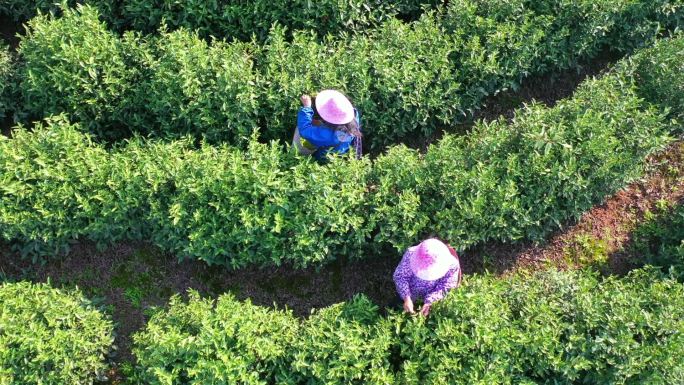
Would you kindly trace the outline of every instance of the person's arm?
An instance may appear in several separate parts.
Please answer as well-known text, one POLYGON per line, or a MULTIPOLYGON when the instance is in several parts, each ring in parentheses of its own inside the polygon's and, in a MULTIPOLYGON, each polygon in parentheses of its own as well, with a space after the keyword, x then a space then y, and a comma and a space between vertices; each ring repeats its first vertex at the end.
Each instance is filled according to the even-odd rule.
POLYGON ((412 273, 409 263, 409 250, 404 255, 401 261, 395 270, 393 276, 397 292, 403 301, 404 299, 411 296, 410 285, 410 280, 412 273))
POLYGON ((298 113, 297 121, 297 125, 301 137, 305 139, 315 146, 320 147, 334 147, 340 143, 335 135, 334 130, 324 126, 314 126, 312 122, 314 112, 311 107, 302 107, 298 113))

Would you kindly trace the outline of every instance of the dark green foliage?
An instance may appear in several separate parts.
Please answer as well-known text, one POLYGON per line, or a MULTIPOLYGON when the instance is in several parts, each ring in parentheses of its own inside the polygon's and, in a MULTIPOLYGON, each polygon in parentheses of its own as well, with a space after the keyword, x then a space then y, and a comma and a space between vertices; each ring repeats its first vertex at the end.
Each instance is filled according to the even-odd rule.
POLYGON ((0 385, 57 385, 92 384, 103 376, 106 369, 105 356, 110 351, 113 340, 113 325, 77 291, 65 291, 51 288, 48 284, 4 283, 0 285, 0 385))
MULTIPOLYGON (((163 23, 173 30, 183 28, 197 32, 204 38, 214 37, 231 40, 249 40, 254 36, 261 41, 265 40, 272 25, 279 24, 290 30, 316 30, 320 36, 345 32, 363 32, 391 18, 417 19, 425 8, 434 8, 444 1, 438 0, 403 0, 397 1, 369 0, 321 0, 314 3, 308 0, 257 0, 223 1, 187 0, 182 2, 169 0, 64 0, 68 6, 86 3, 98 8, 102 16, 111 26, 121 30, 133 29, 145 33, 155 33, 163 23)), ((32 18, 38 13, 60 13, 60 0, 0 0, 0 13, 11 17, 14 21, 23 22, 32 18)))
POLYGON ((376 307, 362 296, 315 312, 307 320, 299 321, 279 311, 268 310, 236 301, 229 295, 221 297, 214 311, 210 302, 192 296, 187 304, 174 300, 169 310, 156 314, 146 328, 135 336, 135 352, 139 363, 138 372, 151 384, 247 383, 316 384, 575 384, 579 383, 674 384, 684 381, 684 363, 680 358, 684 351, 684 286, 651 270, 641 270, 622 278, 600 279, 592 272, 549 272, 499 279, 491 277, 468 277, 464 285, 436 304, 428 319, 391 313, 386 317, 378 316, 376 307))
POLYGON ((139 81, 136 66, 130 64, 138 54, 138 38, 129 34, 123 40, 110 31, 99 20, 97 10, 90 7, 80 7, 76 9, 66 9, 63 17, 58 18, 48 15, 40 15, 29 22, 26 36, 21 39, 19 51, 22 61, 21 85, 24 107, 28 113, 40 118, 64 112, 72 119, 82 123, 83 128, 105 139, 118 139, 129 134, 128 120, 131 116, 131 109, 138 105, 131 98, 139 81))
POLYGON ((204 138, 211 142, 228 142, 237 143, 246 141, 258 125, 257 114, 257 77, 253 67, 251 52, 256 48, 248 44, 231 44, 215 41, 210 45, 195 34, 181 30, 174 32, 165 32, 153 39, 150 52, 146 56, 143 66, 145 73, 149 74, 136 89, 139 94, 136 100, 144 106, 144 111, 148 116, 148 121, 134 122, 136 131, 156 136, 177 137, 183 134, 190 134, 198 138, 204 138))
MULTIPOLYGON (((112 23, 120 27, 132 28, 144 32, 155 32, 163 22, 171 29, 185 28, 197 31, 204 39, 211 36, 221 39, 249 41, 253 36, 262 41, 266 39, 272 26, 277 23, 290 31, 301 30, 314 30, 321 36, 346 32, 362 32, 398 15, 416 18, 422 11, 422 5, 434 8, 440 1, 433 0, 407 0, 390 2, 379 0, 322 0, 315 2, 307 0, 260 0, 224 2, 195 0, 182 2, 167 0, 127 0, 116 3, 116 17, 112 18, 112 23)), ((111 0, 94 0, 90 1, 98 6, 112 4, 111 0)))
POLYGON ((538 14, 548 15, 553 21, 544 40, 543 49, 545 53, 538 64, 545 66, 549 69, 569 67, 586 57, 593 57, 605 47, 616 52, 628 52, 640 47, 648 45, 666 29, 681 27, 680 22, 684 3, 678 0, 633 1, 593 0, 542 0, 540 1, 527 1, 529 9, 538 14))
POLYGON ((661 267, 666 271, 672 269, 680 280, 684 280, 684 205, 680 203, 656 214, 651 213, 647 214, 647 221, 637 227, 633 234, 634 253, 637 259, 633 262, 640 264, 649 264, 661 267))
POLYGON ((678 118, 680 124, 684 123, 684 38, 680 35, 669 39, 661 40, 652 48, 641 51, 638 55, 634 55, 632 65, 640 83, 639 90, 642 96, 648 100, 658 104, 665 108, 670 108, 673 117, 678 118))
MULTIPOLYGON (((0 14, 8 17, 16 22, 24 22, 34 17, 38 13, 40 12, 44 14, 51 13, 59 13, 61 10, 60 4, 61 0, 0 0, 0 14)), ((69 6, 73 6, 80 1, 74 0, 64 0, 63 4, 68 4, 69 6)))
POLYGON ((8 46, 0 43, 0 121, 13 110, 15 103, 15 97, 16 65, 16 61, 8 46))

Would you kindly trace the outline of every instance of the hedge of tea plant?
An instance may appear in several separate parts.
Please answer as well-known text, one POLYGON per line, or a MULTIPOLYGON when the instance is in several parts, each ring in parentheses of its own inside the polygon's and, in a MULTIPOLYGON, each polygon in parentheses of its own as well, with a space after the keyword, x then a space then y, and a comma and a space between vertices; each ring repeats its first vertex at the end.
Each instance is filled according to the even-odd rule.
POLYGON ((649 43, 662 32, 663 25, 674 29, 682 26, 682 15, 684 11, 684 4, 680 1, 621 1, 599 0, 595 1, 583 0, 542 0, 526 2, 527 8, 536 14, 550 15, 552 20, 549 30, 554 32, 545 36, 542 46, 545 53, 536 64, 546 66, 551 69, 559 66, 568 67, 585 57, 593 57, 606 47, 619 52, 626 52, 649 43))
POLYGON ((361 294, 348 302, 316 310, 301 324, 297 337, 289 348, 288 363, 280 377, 286 379, 285 383, 296 384, 389 384, 394 381, 393 364, 391 355, 395 337, 392 322, 383 318, 379 313, 379 308, 361 294))
POLYGON ((468 136, 447 135, 423 154, 399 145, 373 161, 337 158, 325 166, 300 157, 276 144, 262 144, 251 138, 246 149, 204 144, 197 150, 191 140, 160 142, 136 138, 107 151, 62 117, 38 125, 32 132, 16 129, 16 138, 0 140, 0 193, 5 204, 0 207, 1 234, 27 255, 43 256, 65 251, 74 239, 87 238, 104 245, 124 238, 146 239, 178 255, 231 266, 292 264, 298 266, 324 263, 340 257, 361 258, 387 245, 400 250, 435 232, 464 248, 488 241, 538 240, 640 175, 644 158, 667 143, 667 133, 672 127, 665 114, 639 97, 639 81, 626 63, 605 77, 586 81, 573 96, 551 108, 535 105, 519 110, 511 123, 500 121, 477 124, 468 136))
POLYGON ((256 87, 257 75, 253 67, 253 52, 256 48, 249 44, 236 43, 232 44, 216 41, 210 44, 184 29, 173 32, 163 32, 157 37, 152 38, 142 64, 143 71, 147 74, 136 87, 137 96, 135 100, 144 106, 144 116, 138 121, 127 123, 137 132, 160 136, 178 136, 188 134, 198 138, 202 137, 214 143, 222 142, 243 143, 255 130, 260 122, 257 101, 259 93, 256 87))
POLYGON ((573 98, 559 102, 554 108, 532 105, 518 111, 510 124, 503 120, 477 123, 470 134, 460 137, 448 135, 430 147, 424 155, 401 146, 393 148, 374 163, 374 212, 379 213, 381 227, 375 241, 387 241, 400 250, 432 232, 465 247, 490 240, 513 241, 524 239, 539 240, 566 221, 579 215, 640 174, 643 157, 662 146, 667 126, 662 112, 651 107, 638 96, 634 85, 628 77, 617 72, 598 80, 589 80, 579 87, 573 98))
POLYGON ((680 280, 684 280, 684 206, 680 201, 678 205, 647 214, 647 221, 639 225, 632 235, 633 245, 634 262, 640 265, 649 264, 661 267, 666 271, 673 270, 680 280))
POLYGON ((55 289, 46 284, 34 284, 27 282, 0 284, 0 385, 54 385, 93 384, 97 380, 102 379, 107 368, 105 358, 113 345, 113 324, 77 291, 68 291, 55 289))
POLYGON ((145 37, 129 33, 120 38, 109 31, 92 7, 64 11, 64 17, 39 16, 28 24, 30 31, 19 49, 25 62, 22 89, 27 110, 36 117, 63 112, 102 139, 114 139, 129 136, 131 132, 165 137, 189 134, 215 142, 244 143, 243 139, 258 127, 262 140, 289 139, 294 126, 299 94, 332 87, 345 91, 360 110, 368 144, 376 149, 402 141, 414 141, 462 119, 479 107, 485 97, 518 85, 522 78, 539 72, 556 71, 596 55, 603 46, 623 52, 649 42, 666 28, 675 28, 681 19, 673 16, 682 13, 679 3, 670 1, 564 2, 534 7, 520 0, 510 2, 457 0, 408 24, 392 18, 364 34, 321 37, 316 31, 295 32, 292 36, 279 26, 270 31, 263 47, 250 43, 205 43, 195 34, 182 31, 145 37), (635 36, 621 36, 628 29, 635 36))
MULTIPOLYGON (((211 36, 231 40, 249 40, 254 36, 261 40, 265 39, 272 25, 277 23, 291 30, 317 30, 321 36, 329 33, 336 34, 344 31, 361 32, 391 18, 415 19, 422 13, 424 8, 433 8, 443 2, 439 0, 403 0, 395 1, 373 0, 323 0, 315 3, 305 0, 263 0, 228 2, 187 1, 181 2, 166 0, 70 0, 62 2, 70 6, 86 3, 98 8, 106 21, 113 27, 122 30, 132 29, 145 33, 155 33, 163 23, 172 30, 184 28, 196 31, 206 39, 211 36)), ((59 0, 1 0, 0 5, 0 13, 9 17, 17 22, 23 22, 33 17, 38 13, 61 12, 59 0)))
POLYGON ((90 7, 80 7, 76 9, 65 9, 63 17, 57 18, 52 15, 40 15, 29 21, 26 35, 21 38, 18 51, 23 62, 20 73, 23 108, 30 114, 39 118, 52 114, 67 113, 71 119, 80 122, 83 128, 105 139, 117 139, 130 135, 129 121, 135 122, 135 108, 142 107, 140 101, 133 99, 140 84, 140 66, 136 64, 140 59, 142 47, 138 37, 128 33, 123 39, 107 29, 99 19, 98 12, 90 7))
POLYGON ((146 328, 134 336, 135 345, 133 351, 137 358, 138 369, 134 376, 134 382, 148 384, 194 384, 217 383, 264 384, 272 383, 291 384, 373 383, 380 384, 392 383, 394 378, 389 363, 389 348, 393 343, 394 336, 391 323, 381 318, 375 305, 361 295, 352 301, 316 311, 307 321, 301 322, 288 311, 268 309, 237 300, 229 294, 222 296, 215 301, 201 298, 194 291, 185 302, 178 296, 172 298, 168 310, 156 313, 149 321, 146 328))
POLYGON ((684 72, 684 40, 680 34, 672 38, 659 41, 653 48, 644 50, 632 58, 632 65, 641 85, 640 92, 646 99, 665 107, 670 108, 671 115, 679 120, 680 126, 684 120, 684 76, 681 76, 684 72))
POLYGON ((496 278, 465 279, 466 285, 433 308, 427 322, 399 317, 401 370, 396 383, 407 384, 477 383, 488 384, 536 384, 619 383, 625 384, 678 383, 684 380, 684 363, 676 357, 684 350, 684 324, 681 305, 684 286, 651 270, 631 272, 628 277, 599 279, 595 273, 581 272, 547 272, 504 280, 496 278))
POLYGON ((425 18, 409 25, 396 20, 383 24, 371 37, 357 37, 349 41, 330 39, 319 42, 313 33, 297 33, 289 43, 282 30, 275 29, 264 47, 265 53, 260 67, 264 78, 260 110, 264 118, 263 137, 270 139, 290 137, 302 92, 312 93, 324 88, 338 88, 347 94, 360 112, 367 142, 377 146, 393 143, 414 133, 429 133, 439 124, 446 125, 462 114, 461 106, 474 101, 461 101, 462 93, 459 71, 448 58, 457 51, 458 45, 432 18, 425 18))
MULTIPOLYGON (((94 240, 104 245, 118 240, 144 237, 145 222, 141 220, 150 209, 145 196, 155 189, 155 184, 141 186, 136 176, 147 171, 154 163, 159 154, 155 153, 153 146, 148 146, 142 158, 147 160, 147 164, 139 163, 133 166, 132 161, 142 162, 131 155, 123 158, 118 154, 110 154, 103 148, 94 144, 63 116, 58 116, 36 124, 32 133, 20 127, 13 131, 12 140, 0 136, 0 163, 3 167, 2 180, 1 232, 4 239, 22 239, 20 249, 23 255, 32 257, 57 255, 67 250, 71 241, 81 238, 94 240), (142 169, 134 170, 139 165, 142 169)), ((131 146, 131 153, 136 154, 135 146, 131 146)), ((173 145, 164 150, 173 149, 173 145)))
POLYGON ((160 383, 171 384, 198 384, 218 383, 230 379, 228 383, 253 384, 275 383, 277 376, 288 369, 286 360, 292 345, 296 341, 299 325, 291 312, 264 308, 236 300, 229 294, 223 295, 216 301, 200 298, 196 292, 191 292, 188 301, 184 302, 178 295, 172 297, 167 311, 152 316, 144 332, 135 336, 136 345, 133 350, 137 357, 139 366, 145 368, 135 375, 135 380, 145 384, 160 383))
POLYGON ((64 112, 74 121, 101 140, 117 140, 131 136, 133 132, 164 137, 178 137, 187 133, 216 142, 226 141, 236 143, 252 134, 258 122, 256 108, 257 90, 255 84, 257 76, 253 68, 251 53, 253 49, 249 44, 216 42, 211 45, 186 31, 165 32, 145 40, 137 35, 128 33, 121 38, 109 31, 99 17, 97 9, 87 6, 76 9, 66 9, 60 19, 43 14, 28 22, 29 31, 20 44, 19 52, 25 63, 21 68, 23 106, 29 114, 37 117, 64 112))
POLYGON ((684 286, 652 270, 633 271, 627 278, 601 278, 590 272, 547 272, 504 279, 489 277, 467 277, 463 286, 435 305, 427 319, 391 313, 387 316, 379 315, 377 307, 361 295, 348 302, 315 311, 307 320, 300 320, 280 311, 261 308, 237 301, 230 294, 220 297, 214 310, 212 302, 193 295, 185 302, 175 299, 169 309, 155 314, 145 329, 134 336, 134 353, 138 359, 137 378, 141 383, 178 385, 207 383, 352 384, 481 384, 680 383, 684 378, 684 363, 680 358, 684 350, 684 286))
MULTIPOLYGON (((163 22, 171 29, 184 28, 197 31, 203 37, 210 36, 232 40, 249 40, 254 36, 259 40, 265 40, 273 24, 277 23, 291 30, 317 30, 322 37, 329 33, 336 34, 343 31, 360 32, 395 16, 401 11, 416 13, 419 9, 420 1, 411 0, 401 3, 378 0, 352 0, 348 1, 326 0, 314 2, 303 0, 261 0, 234 2, 185 1, 181 3, 168 0, 125 0, 118 4, 120 18, 112 22, 121 27, 131 28, 148 33, 154 33, 163 22)), ((425 0, 426 4, 435 1, 425 0)), ((95 5, 101 2, 96 0, 95 5)))

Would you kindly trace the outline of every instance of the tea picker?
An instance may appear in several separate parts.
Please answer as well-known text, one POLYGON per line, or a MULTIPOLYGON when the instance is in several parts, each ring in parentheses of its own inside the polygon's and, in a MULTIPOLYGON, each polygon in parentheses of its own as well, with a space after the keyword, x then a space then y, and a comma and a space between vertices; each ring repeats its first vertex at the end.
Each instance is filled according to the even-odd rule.
POLYGON ((328 153, 346 154, 352 146, 355 151, 356 158, 360 159, 362 155, 362 137, 359 112, 353 106, 349 99, 340 92, 335 90, 323 90, 317 94, 313 106, 310 95, 301 95, 302 106, 298 113, 297 120, 297 126, 294 133, 293 145, 301 155, 312 155, 319 161, 324 161, 328 153))
POLYGON ((450 290, 458 287, 462 279, 462 274, 457 253, 454 249, 437 239, 432 238, 426 240, 415 246, 409 247, 403 256, 393 275, 397 291, 403 302, 404 311, 411 314, 415 314, 414 305, 414 300, 423 300, 424 303, 419 313, 424 316, 428 315, 432 304, 442 299, 450 290))

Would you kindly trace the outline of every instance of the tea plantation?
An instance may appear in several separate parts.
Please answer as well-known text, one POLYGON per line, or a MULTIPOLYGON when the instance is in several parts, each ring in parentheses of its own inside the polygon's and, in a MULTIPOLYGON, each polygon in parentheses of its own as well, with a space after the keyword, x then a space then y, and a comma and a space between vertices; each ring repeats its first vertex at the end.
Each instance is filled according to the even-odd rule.
MULTIPOLYGON (((94 242, 100 249, 119 243, 145 241, 176 257, 220 266, 227 275, 236 269, 281 266, 297 269, 343 261, 385 258, 436 234, 465 251, 485 245, 541 242, 645 173, 646 159, 681 137, 684 111, 684 3, 680 0, 508 0, 190 1, 144 0, 26 1, 0 0, 1 20, 25 23, 16 50, 0 42, 0 118, 14 123, 0 138, 0 244, 39 265, 61 259, 78 242, 94 242), (325 88, 341 89, 361 112, 368 154, 359 160, 340 155, 324 165, 296 154, 289 145, 300 95, 325 88), (608 51, 623 56, 600 76, 587 79, 570 96, 550 106, 533 103, 515 110, 514 118, 468 123, 490 96, 518 88, 528 78, 574 69, 608 51), (431 141, 425 150, 410 147, 419 140, 431 141)), ((174 294, 163 308, 146 309, 144 327, 130 335, 132 359, 120 358, 113 312, 99 297, 49 283, 13 282, 0 267, 0 385, 21 384, 684 384, 684 210, 681 202, 648 215, 632 232, 634 253, 640 255, 639 267, 624 276, 601 275, 591 270, 518 272, 507 276, 470 275, 424 318, 378 307, 360 292, 349 301, 314 310, 302 320, 284 306, 262 307, 229 294, 207 299, 194 291, 174 294)))

